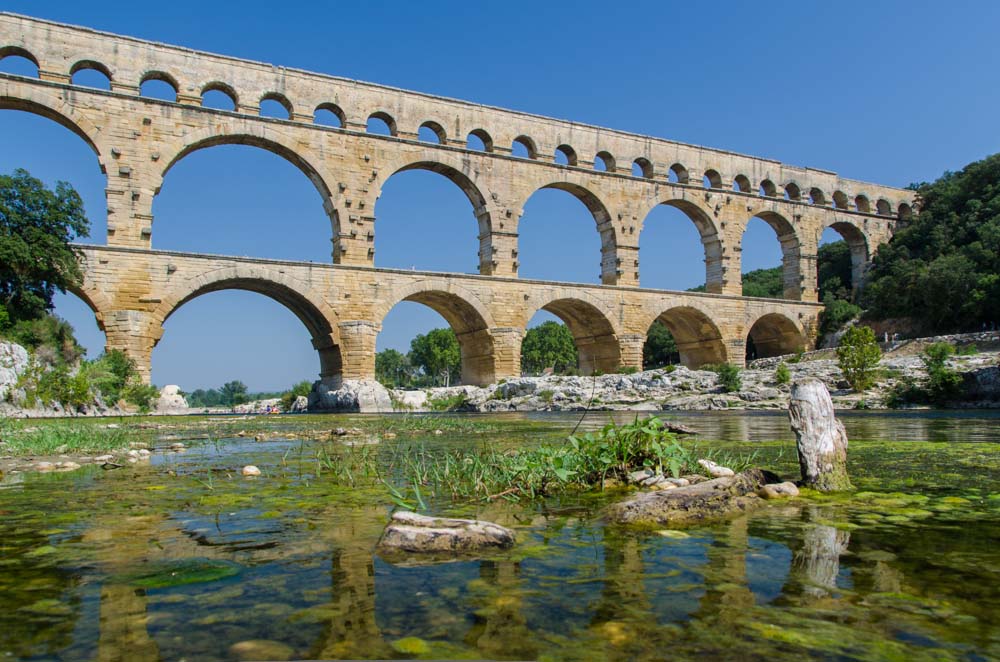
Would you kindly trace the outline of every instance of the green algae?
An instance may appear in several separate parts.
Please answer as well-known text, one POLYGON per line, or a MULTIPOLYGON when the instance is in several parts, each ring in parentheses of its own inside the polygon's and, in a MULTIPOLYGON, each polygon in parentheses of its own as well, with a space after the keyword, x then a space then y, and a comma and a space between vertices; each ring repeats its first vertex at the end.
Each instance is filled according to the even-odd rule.
POLYGON ((147 589, 163 589, 208 582, 213 582, 238 576, 241 572, 241 568, 236 564, 228 562, 205 560, 186 560, 175 563, 162 565, 155 568, 124 575, 121 580, 132 585, 147 589))

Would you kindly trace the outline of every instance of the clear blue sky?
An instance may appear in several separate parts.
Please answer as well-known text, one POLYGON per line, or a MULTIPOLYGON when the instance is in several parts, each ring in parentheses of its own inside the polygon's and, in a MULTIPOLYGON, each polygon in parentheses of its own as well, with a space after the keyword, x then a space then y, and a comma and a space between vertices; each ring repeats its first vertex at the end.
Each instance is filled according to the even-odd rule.
MULTIPOLYGON (((175 2, 161 3, 6 0, 6 10, 179 45, 758 155, 833 170, 848 177, 895 185, 927 180, 998 150, 1000 87, 997 82, 999 2, 850 2, 697 3, 685 2, 384 2, 307 4, 175 2)), ((195 152, 172 169, 155 204, 154 248, 321 261, 330 260, 330 227, 314 188, 299 171, 274 154, 232 145, 195 152)), ((291 313, 263 296, 239 292, 212 293, 186 304, 170 320, 153 357, 154 382, 194 389, 242 378, 252 390, 277 389, 317 375, 318 362, 305 329, 291 313)), ((476 223, 467 200, 452 184, 432 173, 406 172, 390 179, 377 206, 377 266, 476 272, 476 223), (454 245, 443 251, 427 239, 440 231, 454 236, 454 245)), ((0 172, 23 166, 46 182, 68 181, 82 193, 94 227, 93 242, 104 243, 104 179, 91 152, 79 139, 50 121, 15 111, 0 111, 0 172)), ((561 191, 540 191, 527 204, 521 227, 522 276, 597 283, 600 246, 593 221, 581 203, 561 191)), ((664 208, 654 212, 641 239, 643 285, 682 290, 703 282, 702 252, 694 228, 681 213, 664 208)), ((413 335, 446 323, 435 312, 413 303, 400 305, 385 319, 378 346, 406 349, 413 335)), ((777 265, 781 256, 773 231, 755 220, 744 238, 744 270, 777 265)), ((86 306, 70 296, 58 298, 56 312, 71 321, 94 357, 102 350, 104 340, 86 306)), ((17 72, 17 63, 4 59, 0 70, 17 72)))

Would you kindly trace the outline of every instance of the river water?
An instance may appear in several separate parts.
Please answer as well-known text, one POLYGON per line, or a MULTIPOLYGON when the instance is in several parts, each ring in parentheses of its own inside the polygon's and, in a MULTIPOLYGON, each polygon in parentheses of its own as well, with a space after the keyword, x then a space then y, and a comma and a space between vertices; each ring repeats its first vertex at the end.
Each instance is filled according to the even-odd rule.
MULTIPOLYGON (((92 467, 69 473, 8 476, 0 486, 0 659, 167 660, 394 658, 465 658, 563 660, 708 659, 983 660, 1000 658, 1000 412, 859 413, 841 415, 851 439, 851 473, 858 491, 852 498, 819 496, 782 502, 726 522, 675 532, 625 530, 605 525, 599 513, 610 496, 555 497, 542 502, 429 503, 430 512, 478 516, 516 528, 519 542, 512 552, 477 560, 422 566, 389 564, 372 552, 393 505, 384 486, 340 484, 323 471, 327 449, 343 440, 316 439, 312 431, 342 425, 370 425, 372 419, 305 416, 226 422, 172 420, 169 432, 148 433, 155 449, 185 438, 190 448, 184 453, 155 452, 151 462, 108 472, 92 467), (265 473, 253 481, 239 477, 239 468, 252 462, 265 473)), ((376 448, 420 444, 431 450, 474 444, 524 445, 558 441, 580 422, 579 414, 533 414, 429 419, 430 425, 412 425, 413 419, 382 419, 376 448)), ((727 412, 682 414, 676 418, 700 432, 689 444, 755 455, 761 464, 792 476, 796 470, 793 439, 785 415, 727 412)), ((589 430, 608 421, 608 414, 587 414, 580 427, 589 430)))

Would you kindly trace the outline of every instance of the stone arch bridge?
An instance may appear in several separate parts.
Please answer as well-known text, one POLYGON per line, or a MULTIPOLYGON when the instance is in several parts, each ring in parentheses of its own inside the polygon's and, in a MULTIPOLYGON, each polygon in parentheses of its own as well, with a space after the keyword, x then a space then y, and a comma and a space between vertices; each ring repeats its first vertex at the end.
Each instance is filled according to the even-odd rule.
POLYGON ((652 322, 664 322, 678 341, 682 361, 690 366, 727 361, 742 365, 748 338, 761 356, 794 351, 812 343, 818 314, 816 259, 820 236, 827 226, 836 229, 850 244, 856 285, 873 253, 914 210, 913 192, 841 178, 832 172, 377 85, 216 55, 0 12, 0 57, 19 56, 37 65, 38 78, 0 74, 0 108, 36 113, 68 127, 91 147, 107 180, 107 244, 80 246, 85 278, 77 293, 93 309, 110 347, 128 351, 148 380, 152 349, 163 333, 163 323, 180 305, 204 293, 225 289, 253 290, 283 303, 307 326, 319 355, 321 380, 332 386, 344 378, 373 377, 375 339, 385 314, 400 300, 422 302, 439 312, 457 332, 462 349, 464 382, 484 383, 520 373, 520 342, 530 317, 542 308, 565 320, 577 341, 583 373, 641 366, 643 340, 652 322), (271 151, 297 166, 313 183, 331 223, 332 261, 327 265, 154 251, 153 201, 169 169, 191 152, 225 144, 248 145, 271 151), (397 171, 432 170, 453 182, 467 196, 479 225, 479 275, 375 269, 376 203, 385 181, 397 171), (600 286, 518 279, 518 222, 527 198, 544 187, 565 190, 586 204, 601 239, 600 286), (641 289, 638 238, 647 214, 660 204, 680 208, 697 228, 704 246, 706 294, 641 289), (742 298, 740 247, 747 221, 757 216, 774 228, 783 253, 784 299, 742 298), (161 80, 175 91, 171 102, 140 96, 143 82, 161 80), (81 70, 96 70, 108 79, 108 90, 73 83, 81 70), (202 106, 203 94, 220 91, 232 101, 230 111, 202 106), (261 117, 263 102, 277 102, 285 117, 261 117), (373 118, 384 123, 386 135, 367 131, 373 118), (332 118, 332 127, 316 122, 321 113, 332 118))

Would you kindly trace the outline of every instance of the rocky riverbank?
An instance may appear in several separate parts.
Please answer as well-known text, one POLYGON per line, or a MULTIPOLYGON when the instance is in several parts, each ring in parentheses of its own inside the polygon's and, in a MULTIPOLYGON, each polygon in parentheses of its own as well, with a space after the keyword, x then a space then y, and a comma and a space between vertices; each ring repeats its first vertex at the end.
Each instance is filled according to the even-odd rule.
MULTIPOLYGON (((741 389, 726 393, 716 372, 675 367, 628 374, 616 374, 593 377, 563 376, 523 377, 484 387, 463 386, 415 391, 394 390, 387 393, 392 410, 429 411, 447 409, 482 412, 521 411, 570 411, 586 409, 651 411, 672 410, 781 409, 788 408, 790 383, 803 377, 817 377, 828 387, 837 409, 888 408, 891 393, 896 386, 909 380, 919 382, 927 376, 922 362, 918 355, 888 356, 882 362, 882 376, 873 388, 861 395, 850 390, 835 360, 818 358, 794 363, 785 362, 790 374, 789 384, 780 383, 776 373, 780 361, 769 361, 766 367, 747 368, 741 372, 741 389)), ((953 404, 957 407, 1000 407, 1000 354, 992 351, 968 356, 955 356, 948 360, 949 367, 963 375, 963 398, 953 404)))

